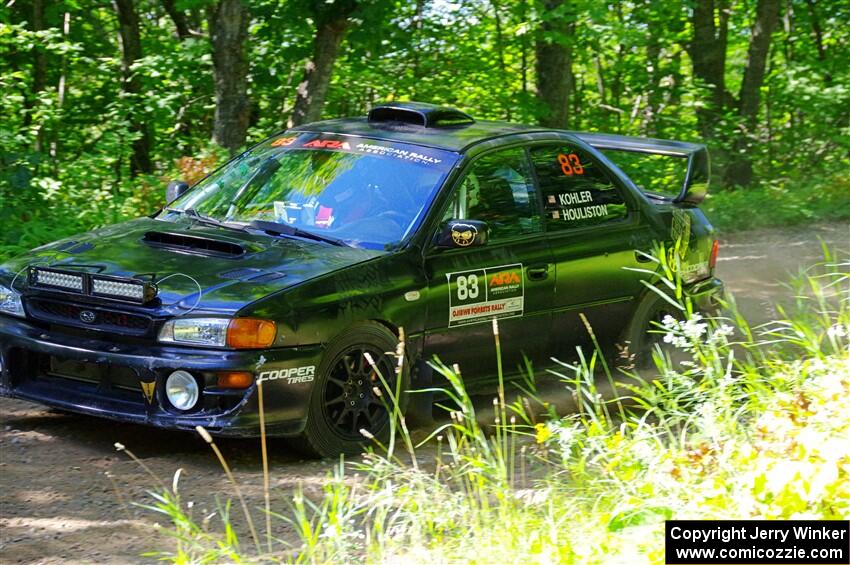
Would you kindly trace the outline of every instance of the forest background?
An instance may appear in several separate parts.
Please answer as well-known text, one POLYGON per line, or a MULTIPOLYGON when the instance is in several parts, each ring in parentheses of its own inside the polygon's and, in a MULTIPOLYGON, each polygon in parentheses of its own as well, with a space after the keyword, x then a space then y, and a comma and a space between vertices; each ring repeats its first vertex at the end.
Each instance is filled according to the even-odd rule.
POLYGON ((0 258, 79 231, 151 213, 163 205, 165 182, 176 177, 192 182, 240 150, 286 127, 328 117, 362 115, 379 100, 414 100, 455 106, 479 118, 541 124, 552 127, 698 141, 710 145, 713 165, 712 196, 705 204, 710 218, 721 230, 850 218, 850 0, 615 0, 112 0, 2 0, 0 14, 0 258))

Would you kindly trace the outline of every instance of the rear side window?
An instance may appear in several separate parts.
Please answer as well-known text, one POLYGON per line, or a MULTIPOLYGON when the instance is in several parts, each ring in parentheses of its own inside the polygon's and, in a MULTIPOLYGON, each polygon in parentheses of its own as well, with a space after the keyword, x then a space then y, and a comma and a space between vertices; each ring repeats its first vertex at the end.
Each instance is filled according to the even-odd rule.
POLYGON ((558 231, 582 227, 593 226, 621 220, 628 215, 627 208, 620 192, 605 169, 585 151, 568 143, 531 149, 531 156, 542 194, 544 206, 544 216, 549 231, 558 231))

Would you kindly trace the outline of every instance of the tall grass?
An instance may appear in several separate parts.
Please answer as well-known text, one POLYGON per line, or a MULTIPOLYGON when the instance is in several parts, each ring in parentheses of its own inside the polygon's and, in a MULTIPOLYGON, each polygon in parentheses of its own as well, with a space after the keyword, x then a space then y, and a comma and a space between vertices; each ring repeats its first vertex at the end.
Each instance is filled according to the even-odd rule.
MULTIPOLYGON (((500 368, 493 423, 482 426, 459 369, 433 359, 432 366, 449 382, 444 404, 450 417, 417 446, 404 424, 393 429, 393 442, 400 438, 407 452, 399 455, 393 447, 376 448, 355 461, 340 461, 328 474, 322 495, 312 498, 297 489, 288 507, 275 509, 271 548, 240 545, 224 506, 215 523, 197 522, 176 490, 159 487, 149 508, 169 516, 176 545, 159 556, 178 563, 235 561, 258 562, 564 562, 663 562, 663 520, 673 518, 840 518, 850 515, 850 264, 828 257, 826 263, 800 280, 798 304, 782 319, 752 329, 738 316, 704 318, 694 313, 682 320, 667 318, 659 328, 665 343, 687 357, 675 363, 661 347, 655 352, 656 370, 649 374, 625 373, 617 376, 617 398, 603 398, 596 385, 603 359, 598 350, 581 354, 579 363, 556 370, 578 402, 578 411, 562 416, 537 396, 531 376, 523 388, 526 397, 512 403, 500 368)), ((494 322, 494 349, 501 348, 498 325, 494 322)))

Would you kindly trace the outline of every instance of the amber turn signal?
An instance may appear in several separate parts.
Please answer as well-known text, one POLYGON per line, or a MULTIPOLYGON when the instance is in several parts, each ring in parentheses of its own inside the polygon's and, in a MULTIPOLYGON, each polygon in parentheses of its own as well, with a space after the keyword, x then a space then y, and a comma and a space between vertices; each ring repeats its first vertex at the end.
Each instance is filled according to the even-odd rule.
POLYGON ((227 346, 238 349, 251 349, 270 347, 274 342, 276 334, 276 324, 271 321, 249 318, 235 318, 229 324, 227 334, 227 346))
POLYGON ((217 376, 217 387, 223 389, 244 389, 250 387, 254 382, 253 374, 249 372, 240 372, 234 371, 232 372, 220 372, 217 376))

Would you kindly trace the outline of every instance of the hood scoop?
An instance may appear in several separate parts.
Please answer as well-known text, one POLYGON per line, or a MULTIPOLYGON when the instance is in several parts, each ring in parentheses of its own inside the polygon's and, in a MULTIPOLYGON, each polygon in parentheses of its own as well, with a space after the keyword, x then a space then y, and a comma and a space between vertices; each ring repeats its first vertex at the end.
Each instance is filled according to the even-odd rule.
POLYGON ((246 254, 246 248, 236 243, 222 240, 170 232, 149 231, 144 234, 143 241, 149 245, 156 247, 197 254, 220 257, 240 257, 246 254))

